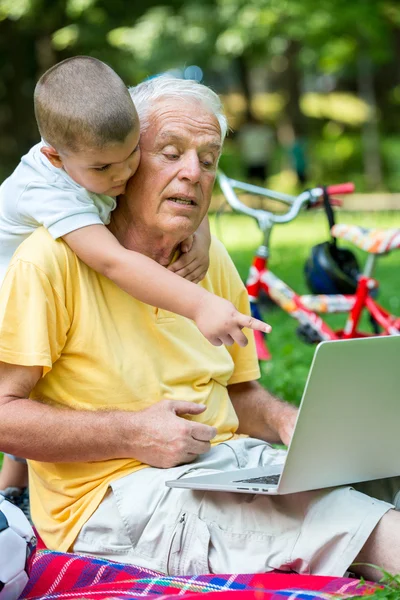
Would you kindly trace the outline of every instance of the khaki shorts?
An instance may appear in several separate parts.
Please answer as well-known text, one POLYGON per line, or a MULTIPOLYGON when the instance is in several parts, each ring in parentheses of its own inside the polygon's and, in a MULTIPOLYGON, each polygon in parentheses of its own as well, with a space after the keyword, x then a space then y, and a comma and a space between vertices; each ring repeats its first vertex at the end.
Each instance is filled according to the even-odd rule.
MULTIPOLYGON (((380 519, 394 505, 367 496, 351 487, 345 487, 279 496, 268 496, 221 492, 206 492, 167 488, 164 481, 199 472, 204 473, 214 471, 282 463, 286 454, 258 440, 246 438, 221 444, 191 464, 168 469, 146 468, 114 482, 99 507, 82 529, 73 547, 74 552, 82 553, 152 569, 169 575, 191 575, 209 573, 266 572, 272 569, 337 576, 343 575, 355 558, 380 519)), ((393 495, 390 489, 385 495, 390 500, 393 495)))

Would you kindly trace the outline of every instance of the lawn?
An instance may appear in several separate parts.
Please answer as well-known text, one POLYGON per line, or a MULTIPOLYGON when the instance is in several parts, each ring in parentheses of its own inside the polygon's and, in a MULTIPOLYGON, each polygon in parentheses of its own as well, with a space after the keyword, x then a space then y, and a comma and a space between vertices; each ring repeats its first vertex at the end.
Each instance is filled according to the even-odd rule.
MULTIPOLYGON (((273 326, 273 332, 269 335, 268 342, 273 357, 271 361, 261 363, 262 375, 262 383, 272 392, 289 401, 299 404, 314 351, 314 347, 302 343, 296 336, 297 322, 275 306, 266 306, 263 310, 264 319, 273 326)), ((293 223, 276 226, 272 233, 270 247, 270 269, 299 293, 308 293, 303 274, 303 267, 312 245, 327 240, 328 230, 326 218, 322 212, 302 213, 293 223)), ((255 221, 249 217, 227 213, 217 218, 212 215, 211 220, 212 230, 226 246, 244 280, 253 255, 262 238, 255 221)), ((375 276, 380 281, 379 302, 395 314, 400 314, 400 251, 393 251, 390 255, 382 257, 378 262, 375 276)), ((337 216, 337 222, 360 225, 364 227, 378 227, 387 228, 400 226, 400 212, 374 213, 358 213, 340 212, 337 216)), ((344 315, 332 315, 327 317, 327 322, 339 328, 344 321, 344 315)), ((357 249, 356 254, 362 266, 367 254, 357 249)), ((339 241, 340 246, 355 249, 348 243, 339 241)))

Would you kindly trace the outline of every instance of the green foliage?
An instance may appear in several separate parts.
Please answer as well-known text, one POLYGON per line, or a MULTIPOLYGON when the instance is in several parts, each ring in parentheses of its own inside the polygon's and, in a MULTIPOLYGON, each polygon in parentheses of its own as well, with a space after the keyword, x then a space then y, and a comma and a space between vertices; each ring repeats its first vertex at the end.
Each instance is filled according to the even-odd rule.
MULTIPOLYGON (((324 181, 335 182, 350 181, 354 182, 357 193, 368 192, 368 186, 363 173, 363 161, 361 140, 357 131, 346 131, 344 127, 332 121, 328 121, 320 135, 309 138, 308 143, 309 180, 307 186, 317 185, 324 181)), ((275 146, 269 165, 269 177, 266 184, 270 188, 289 193, 295 193, 300 190, 293 172, 283 168, 288 160, 286 150, 280 146, 275 146)), ((400 152, 400 136, 392 136, 382 140, 381 149, 381 155, 385 170, 384 177, 386 190, 391 193, 400 190, 400 171, 398 167, 400 152)), ((224 146, 224 152, 220 160, 220 167, 228 176, 244 181, 246 176, 238 147, 234 139, 228 138, 224 146)))
POLYGON ((400 137, 391 135, 390 137, 386 137, 382 142, 381 147, 382 157, 384 158, 384 162, 386 166, 386 172, 385 176, 386 184, 389 190, 400 190, 400 171, 399 167, 400 147, 400 137))
MULTIPOLYGON (((356 0, 350 3, 346 0, 283 0, 215 0, 200 4, 186 0, 178 11, 171 10, 171 5, 148 10, 133 27, 124 23, 124 46, 139 60, 150 66, 157 62, 159 69, 171 67, 171 59, 181 66, 183 54, 191 62, 197 60, 216 66, 220 58, 231 59, 243 56, 250 57, 253 61, 285 53, 290 39, 301 42, 300 60, 304 69, 318 65, 323 72, 332 73, 355 64, 360 47, 368 46, 368 50, 375 62, 383 62, 390 57, 392 32, 398 21, 396 6, 377 0, 372 1, 356 0), (146 39, 146 53, 143 53, 136 39, 144 31, 150 31, 150 39, 146 39), (163 28, 156 26, 163 14, 163 28), (156 27, 159 35, 153 35, 156 27)), ((112 42, 118 45, 122 42, 116 36, 112 42)))
MULTIPOLYGON (((377 570, 382 573, 382 578, 379 580, 380 588, 374 589, 372 594, 367 596, 368 600, 400 600, 400 575, 392 575, 385 570, 374 565, 367 565, 377 570)), ((361 578, 360 581, 360 587, 365 586, 371 587, 370 583, 361 578)), ((365 599, 365 595, 352 597, 356 600, 363 598, 365 599)))
MULTIPOLYGON (((235 0, 149 0, 145 3, 102 0, 0 0, 0 180, 10 172, 21 156, 39 138, 33 114, 32 94, 38 76, 57 61, 76 54, 90 54, 108 62, 130 86, 146 77, 163 71, 198 63, 205 73, 205 81, 220 91, 241 87, 246 96, 250 94, 249 72, 252 67, 260 66, 260 85, 268 81, 268 88, 279 100, 279 109, 271 119, 277 124, 307 122, 306 132, 310 140, 319 139, 327 119, 359 128, 355 131, 342 130, 332 155, 332 169, 338 171, 350 161, 359 174, 365 169, 360 155, 361 141, 352 142, 353 135, 360 137, 359 127, 364 120, 365 108, 355 106, 349 123, 346 109, 325 110, 333 102, 329 96, 323 97, 316 115, 311 114, 300 104, 300 89, 324 86, 323 76, 336 78, 338 87, 354 92, 359 86, 359 57, 367 55, 377 81, 376 92, 380 118, 391 136, 399 129, 396 110, 400 96, 398 75, 400 11, 398 3, 392 0, 235 0), (378 83, 381 68, 388 68, 387 77, 384 72, 378 83)), ((384 157, 388 189, 398 190, 400 185, 397 163, 389 150, 384 157)), ((330 175, 330 170, 319 159, 319 153, 315 151, 313 158, 319 170, 330 175)), ((330 155, 327 143, 322 152, 323 158, 330 155)))

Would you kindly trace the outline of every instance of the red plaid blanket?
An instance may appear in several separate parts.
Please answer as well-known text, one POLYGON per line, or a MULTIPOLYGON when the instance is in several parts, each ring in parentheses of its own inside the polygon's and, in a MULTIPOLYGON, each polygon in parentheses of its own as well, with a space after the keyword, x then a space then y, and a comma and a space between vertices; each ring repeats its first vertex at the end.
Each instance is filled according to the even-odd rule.
POLYGON ((235 600, 301 600, 335 600, 370 595, 375 587, 367 585, 360 587, 358 580, 352 579, 277 573, 258 574, 207 575, 187 577, 165 576, 153 571, 73 554, 64 554, 40 549, 32 558, 30 580, 20 600, 73 600, 138 599, 146 596, 147 600, 160 600, 185 595, 187 600, 198 599, 198 593, 202 594, 201 600, 223 600, 235 598, 235 600))

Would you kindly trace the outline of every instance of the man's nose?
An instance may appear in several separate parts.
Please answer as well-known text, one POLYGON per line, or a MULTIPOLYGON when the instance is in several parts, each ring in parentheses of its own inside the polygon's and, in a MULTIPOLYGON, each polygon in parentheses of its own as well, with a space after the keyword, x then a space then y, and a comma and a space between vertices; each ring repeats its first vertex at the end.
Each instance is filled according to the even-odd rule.
POLYGON ((197 183, 199 181, 201 173, 201 168, 199 159, 196 152, 192 152, 194 153, 189 153, 183 156, 179 175, 182 179, 186 179, 193 183, 197 183))

